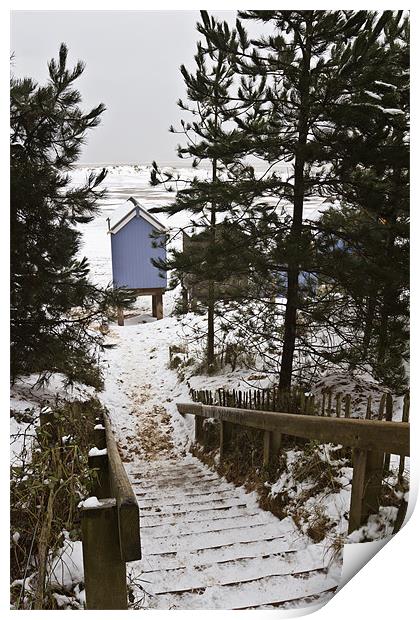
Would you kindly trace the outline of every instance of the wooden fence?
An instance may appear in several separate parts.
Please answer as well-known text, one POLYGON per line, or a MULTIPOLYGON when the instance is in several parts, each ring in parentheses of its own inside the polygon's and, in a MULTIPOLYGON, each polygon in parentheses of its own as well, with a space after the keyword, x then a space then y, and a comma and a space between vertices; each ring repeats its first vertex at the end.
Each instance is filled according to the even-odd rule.
POLYGON ((402 464, 409 453, 409 425, 408 421, 400 422, 351 419, 347 416, 321 417, 310 415, 226 407, 196 403, 181 403, 176 405, 180 414, 191 414, 195 416, 195 437, 197 442, 202 443, 205 439, 203 431, 203 418, 211 418, 220 421, 220 460, 224 458, 231 442, 233 431, 236 425, 258 429, 264 432, 264 449, 263 458, 265 466, 278 457, 282 444, 282 435, 288 435, 312 440, 341 444, 352 448, 353 460, 353 476, 349 522, 349 533, 358 528, 367 521, 369 514, 378 512, 380 495, 386 462, 386 455, 393 454, 400 455, 402 464))
POLYGON ((97 472, 93 493, 99 501, 86 502, 82 509, 82 530, 86 599, 86 609, 127 609, 126 562, 141 559, 139 516, 138 503, 122 463, 107 415, 102 420, 98 419, 95 428, 95 448, 89 453, 89 466, 97 472))
MULTIPOLYGON (((190 394, 193 401, 208 405, 216 405, 220 406, 258 410, 273 411, 332 417, 352 417, 352 399, 350 394, 344 394, 331 388, 324 388, 318 397, 311 393, 296 387, 290 390, 281 390, 277 388, 238 390, 218 389, 214 391, 208 390, 199 390, 191 389, 190 394)), ((357 414, 358 418, 392 421, 394 409, 393 399, 391 393, 383 393, 377 411, 374 410, 371 396, 367 398, 363 414, 357 414)), ((404 397, 403 412, 403 420, 408 422, 409 414, 409 396, 407 393, 404 397)))

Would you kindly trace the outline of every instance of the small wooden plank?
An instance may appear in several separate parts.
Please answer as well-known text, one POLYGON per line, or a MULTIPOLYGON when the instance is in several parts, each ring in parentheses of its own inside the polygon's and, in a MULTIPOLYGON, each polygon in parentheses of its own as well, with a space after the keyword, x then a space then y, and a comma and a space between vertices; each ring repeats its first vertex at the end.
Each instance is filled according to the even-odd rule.
POLYGON ((267 467, 269 465, 271 457, 271 432, 269 431, 264 431, 263 446, 263 465, 267 467))
POLYGON ((308 415, 315 415, 315 396, 312 394, 309 399, 308 415))
POLYGON ((166 292, 166 288, 163 288, 159 287, 157 288, 140 288, 132 289, 132 292, 137 296, 147 296, 156 294, 160 294, 162 295, 166 292))
POLYGON ((384 416, 385 407, 387 395, 384 393, 381 398, 379 408, 378 416, 378 420, 382 420, 384 416))
POLYGON ((337 393, 335 398, 336 400, 336 417, 339 418, 341 417, 341 405, 342 395, 341 393, 337 393))
POLYGON ((264 431, 263 465, 267 466, 271 463, 278 458, 281 449, 282 441, 282 437, 281 433, 269 431, 264 431))
POLYGON ((330 388, 328 391, 328 396, 327 413, 328 417, 331 417, 332 413, 332 392, 330 388))
POLYGON ((391 392, 386 395, 385 416, 385 420, 388 421, 392 421, 393 413, 393 402, 391 392))
POLYGON ((283 437, 281 433, 277 432, 272 432, 271 435, 271 445, 272 457, 273 459, 277 459, 280 453, 282 446, 283 441, 283 437))
POLYGON ((117 322, 119 326, 124 326, 124 309, 120 307, 118 307, 117 310, 117 322))
POLYGON ((372 415, 372 410, 371 406, 372 400, 372 396, 369 396, 368 399, 367 404, 365 420, 371 419, 372 415))
POLYGON ((345 398, 345 418, 350 418, 351 416, 351 397, 348 393, 345 398))
POLYGON ((382 485, 383 474, 384 454, 382 451, 372 450, 367 453, 366 474, 365 487, 363 499, 363 504, 362 523, 366 522, 369 515, 378 513, 379 507, 382 485))
POLYGON ((353 475, 351 501, 349 519, 349 533, 359 528, 366 523, 369 515, 378 512, 382 484, 382 480, 384 453, 376 450, 360 450, 356 448, 353 451, 353 475))

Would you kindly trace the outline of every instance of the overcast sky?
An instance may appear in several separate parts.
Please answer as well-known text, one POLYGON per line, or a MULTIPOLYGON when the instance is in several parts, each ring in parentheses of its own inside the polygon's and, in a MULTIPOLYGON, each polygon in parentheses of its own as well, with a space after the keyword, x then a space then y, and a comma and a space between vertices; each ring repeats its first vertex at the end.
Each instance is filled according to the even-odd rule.
MULTIPOLYGON (((58 54, 59 44, 64 41, 69 48, 69 59, 72 65, 78 58, 86 62, 85 74, 77 82, 85 109, 103 102, 107 108, 100 126, 90 132, 81 160, 86 163, 114 162, 119 163, 149 163, 154 159, 162 162, 176 160, 177 137, 169 134, 168 127, 181 117, 175 102, 180 98, 185 98, 185 90, 179 67, 183 63, 192 68, 198 34, 195 25, 200 16, 197 11, 13 11, 11 19, 11 49, 14 54, 12 70, 17 77, 30 76, 43 84, 47 78, 47 61, 58 54)), ((217 11, 217 15, 234 24, 236 13, 232 11, 217 11)))

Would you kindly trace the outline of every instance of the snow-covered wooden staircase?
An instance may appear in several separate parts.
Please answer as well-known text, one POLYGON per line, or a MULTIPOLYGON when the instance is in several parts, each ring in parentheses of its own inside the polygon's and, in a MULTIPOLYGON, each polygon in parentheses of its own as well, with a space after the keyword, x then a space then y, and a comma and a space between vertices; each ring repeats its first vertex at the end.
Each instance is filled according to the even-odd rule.
POLYGON ((290 519, 280 520, 270 513, 259 508, 255 495, 227 482, 192 456, 182 458, 125 464, 139 502, 142 549, 142 560, 128 565, 129 571, 146 592, 144 607, 159 609, 267 609, 281 607, 285 608, 308 605, 329 598, 338 585, 337 569, 329 568, 324 544, 316 545, 296 535, 296 529, 290 519))

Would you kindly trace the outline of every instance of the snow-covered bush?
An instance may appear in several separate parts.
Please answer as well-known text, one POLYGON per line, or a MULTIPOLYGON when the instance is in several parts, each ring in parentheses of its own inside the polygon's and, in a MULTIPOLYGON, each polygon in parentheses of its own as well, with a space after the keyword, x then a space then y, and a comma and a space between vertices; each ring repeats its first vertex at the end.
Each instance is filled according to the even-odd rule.
POLYGON ((81 498, 89 494, 95 474, 88 468, 88 449, 92 444, 95 418, 103 410, 98 400, 93 398, 85 401, 62 402, 54 408, 42 407, 39 414, 41 422, 32 438, 30 458, 15 461, 11 468, 11 602, 14 609, 36 609, 79 608, 83 607, 83 572, 81 564, 81 549, 78 504, 81 498))

